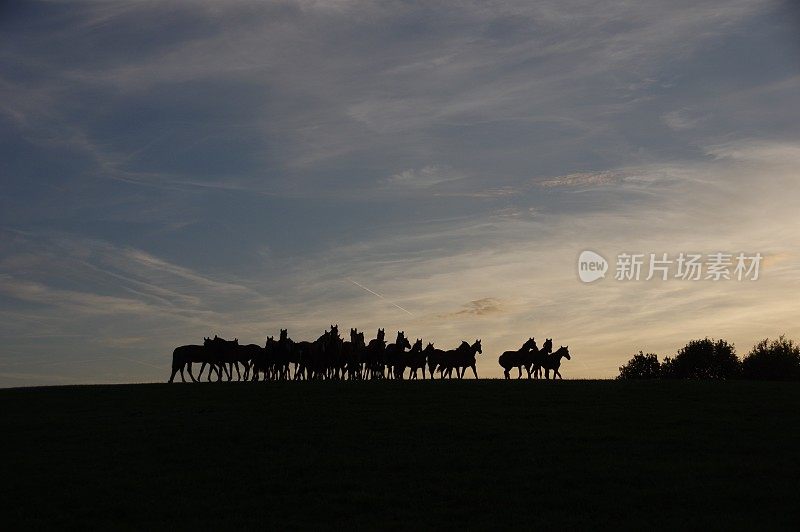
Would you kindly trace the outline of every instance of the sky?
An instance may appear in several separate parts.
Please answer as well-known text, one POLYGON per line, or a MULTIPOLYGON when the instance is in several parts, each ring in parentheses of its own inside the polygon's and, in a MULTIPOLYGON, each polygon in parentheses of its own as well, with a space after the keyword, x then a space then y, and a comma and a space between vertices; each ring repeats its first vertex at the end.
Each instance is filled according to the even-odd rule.
POLYGON ((501 376, 496 356, 532 337, 568 346, 573 357, 561 367, 565 378, 610 378, 638 350, 669 356, 694 337, 726 338, 744 355, 757 340, 782 334, 800 339, 800 31, 800 9, 788 2, 757 0, 625 1, 591 0, 417 2, 180 0, 170 2, 72 1, 2 2, 0 19, 0 387, 61 384, 165 381, 173 348, 214 334, 258 345, 285 326, 294 340, 317 338, 332 323, 365 330, 368 341, 379 327, 448 348, 480 337, 479 377, 501 376), (762 254, 758 280, 615 280, 615 259, 621 252, 677 256, 680 252, 762 254), (577 257, 584 250, 596 251, 610 262, 607 278, 584 284, 578 277, 577 257))

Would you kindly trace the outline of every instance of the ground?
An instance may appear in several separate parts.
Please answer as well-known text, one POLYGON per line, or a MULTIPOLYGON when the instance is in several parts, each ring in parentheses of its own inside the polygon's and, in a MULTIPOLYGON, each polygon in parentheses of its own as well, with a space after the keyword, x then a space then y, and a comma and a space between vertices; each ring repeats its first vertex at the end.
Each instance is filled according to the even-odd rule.
POLYGON ((3 528, 244 528, 417 528, 454 527, 475 529, 526 528, 545 525, 579 527, 799 528, 800 522, 800 386, 792 383, 729 382, 485 381, 243 383, 58 387, 0 390, 3 461, 2 486, 3 528))

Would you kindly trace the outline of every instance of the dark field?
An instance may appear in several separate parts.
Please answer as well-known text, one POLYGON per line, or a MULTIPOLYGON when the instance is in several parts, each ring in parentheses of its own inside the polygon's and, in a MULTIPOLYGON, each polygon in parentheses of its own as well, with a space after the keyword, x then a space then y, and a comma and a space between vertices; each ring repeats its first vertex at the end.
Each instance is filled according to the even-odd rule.
POLYGON ((631 526, 641 527, 792 528, 800 527, 800 386, 790 383, 569 381, 565 382, 429 381, 421 382, 324 382, 64 387, 0 390, 2 433, 2 528, 236 528, 488 528, 550 526, 588 527, 631 526))

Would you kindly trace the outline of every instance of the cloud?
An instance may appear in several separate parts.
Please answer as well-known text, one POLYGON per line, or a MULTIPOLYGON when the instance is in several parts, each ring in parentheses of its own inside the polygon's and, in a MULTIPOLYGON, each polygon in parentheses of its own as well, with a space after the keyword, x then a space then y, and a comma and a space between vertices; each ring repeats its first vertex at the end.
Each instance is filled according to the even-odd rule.
POLYGON ((773 141, 758 139, 744 139, 740 140, 707 146, 705 152, 715 158, 742 162, 774 165, 796 165, 800 158, 800 146, 797 142, 773 141))
POLYGON ((669 112, 662 115, 663 122, 670 128, 676 131, 679 131, 692 129, 705 120, 705 117, 688 109, 681 109, 669 112))
POLYGON ((590 173, 592 172, 575 173, 548 179, 538 182, 539 186, 548 188, 563 187, 589 187, 607 185, 617 183, 624 179, 623 175, 609 171, 590 173))
POLYGON ((407 169, 392 175, 385 180, 388 185, 403 188, 424 189, 432 187, 442 183, 459 179, 461 177, 450 168, 431 165, 416 169, 407 169))
POLYGON ((463 309, 441 316, 446 319, 454 319, 474 317, 479 317, 501 313, 503 312, 503 308, 500 302, 493 298, 483 298, 471 301, 463 306, 463 309))

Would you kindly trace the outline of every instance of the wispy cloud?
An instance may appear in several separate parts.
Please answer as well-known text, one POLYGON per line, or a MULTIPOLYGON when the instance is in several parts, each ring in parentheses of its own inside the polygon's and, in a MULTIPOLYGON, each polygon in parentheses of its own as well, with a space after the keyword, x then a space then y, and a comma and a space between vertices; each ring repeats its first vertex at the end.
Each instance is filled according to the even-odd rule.
POLYGON ((625 178, 620 174, 608 171, 594 173, 588 172, 570 174, 547 179, 539 182, 540 186, 549 188, 560 187, 587 187, 614 184, 625 178))

